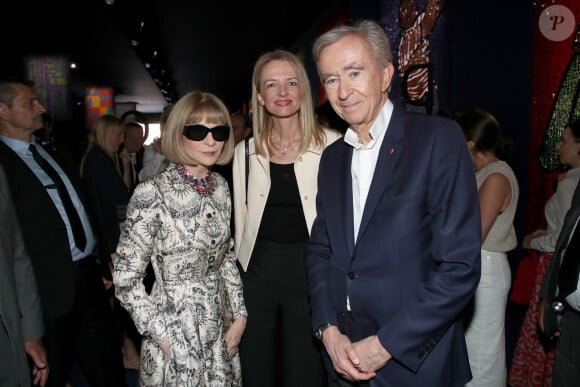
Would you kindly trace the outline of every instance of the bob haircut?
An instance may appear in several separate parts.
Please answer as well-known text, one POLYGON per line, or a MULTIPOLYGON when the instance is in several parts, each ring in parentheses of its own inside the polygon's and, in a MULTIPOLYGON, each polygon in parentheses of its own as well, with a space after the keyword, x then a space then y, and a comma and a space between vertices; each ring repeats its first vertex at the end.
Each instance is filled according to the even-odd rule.
POLYGON ((172 162, 180 164, 190 165, 197 162, 187 154, 184 148, 183 142, 185 138, 183 132, 186 125, 198 124, 204 120, 210 124, 221 125, 225 125, 230 128, 229 137, 225 143, 219 156, 215 163, 219 165, 225 165, 232 159, 235 141, 233 133, 229 111, 223 102, 216 95, 206 92, 194 91, 185 95, 179 99, 172 109, 167 119, 161 140, 162 151, 166 158, 172 162))
POLYGON ((260 91, 262 80, 261 78, 263 67, 272 61, 284 61, 289 63, 296 73, 300 87, 301 93, 300 124, 301 122, 301 141, 300 152, 305 151, 313 142, 320 147, 324 146, 326 140, 324 133, 316 119, 313 102, 310 83, 306 72, 298 57, 290 52, 282 50, 276 50, 262 54, 259 58, 254 67, 252 79, 252 91, 251 106, 253 106, 253 117, 252 121, 253 133, 255 140, 256 153, 265 157, 268 152, 268 143, 272 128, 272 116, 267 112, 266 108, 259 103, 258 98, 260 91))

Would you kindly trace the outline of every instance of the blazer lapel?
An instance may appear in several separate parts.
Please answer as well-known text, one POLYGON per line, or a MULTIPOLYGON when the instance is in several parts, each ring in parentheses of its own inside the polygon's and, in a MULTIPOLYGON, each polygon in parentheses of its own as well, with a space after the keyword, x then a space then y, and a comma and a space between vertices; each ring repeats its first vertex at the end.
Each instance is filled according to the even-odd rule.
POLYGON ((574 193, 571 207, 566 214, 562 228, 558 238, 552 260, 546 272, 544 283, 542 284, 541 293, 546 300, 547 306, 544 311, 544 327, 546 335, 550 337, 555 333, 558 328, 558 322, 557 317, 551 306, 556 296, 561 260, 561 256, 567 244, 577 219, 580 214, 580 181, 579 181, 574 193))
POLYGON ((402 151, 404 131, 404 112, 395 106, 392 115, 388 128, 382 143, 368 196, 366 202, 362 217, 357 240, 360 240, 379 202, 386 187, 392 176, 394 167, 402 151))
POLYGON ((571 207, 566 214, 561 231, 558 237, 552 261, 548 269, 546 276, 548 278, 547 285, 548 297, 551 301, 555 295, 559 271, 562 252, 566 247, 576 221, 580 215, 580 180, 579 180, 572 199, 571 207))
POLYGON ((353 198, 351 168, 352 164, 352 157, 353 149, 350 145, 344 144, 344 154, 339 163, 337 170, 339 171, 338 182, 338 201, 336 207, 340 210, 336 212, 339 218, 335 219, 337 225, 342 222, 342 226, 346 243, 350 257, 353 253, 355 244, 354 233, 353 198))

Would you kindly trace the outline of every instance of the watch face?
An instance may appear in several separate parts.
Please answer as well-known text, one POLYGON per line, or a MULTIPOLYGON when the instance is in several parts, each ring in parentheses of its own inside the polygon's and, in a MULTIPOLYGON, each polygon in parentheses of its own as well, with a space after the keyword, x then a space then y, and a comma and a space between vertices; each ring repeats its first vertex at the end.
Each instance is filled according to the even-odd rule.
POLYGON ((322 335, 325 329, 331 326, 329 325, 331 324, 327 323, 322 325, 315 331, 314 335, 317 339, 322 340, 322 335))
POLYGON ((320 340, 322 339, 322 333, 321 328, 318 328, 315 332, 315 337, 320 340))

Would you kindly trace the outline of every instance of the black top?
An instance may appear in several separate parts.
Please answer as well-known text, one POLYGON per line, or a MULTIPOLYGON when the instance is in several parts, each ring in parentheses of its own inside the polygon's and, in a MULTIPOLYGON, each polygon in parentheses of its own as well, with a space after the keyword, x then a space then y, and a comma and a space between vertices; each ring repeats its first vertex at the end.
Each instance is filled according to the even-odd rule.
POLYGON ((304 242, 308 240, 309 236, 301 202, 296 178, 294 170, 294 164, 278 164, 270 162, 270 167, 271 187, 262 218, 260 228, 258 234, 258 238, 280 243, 291 243, 304 242))

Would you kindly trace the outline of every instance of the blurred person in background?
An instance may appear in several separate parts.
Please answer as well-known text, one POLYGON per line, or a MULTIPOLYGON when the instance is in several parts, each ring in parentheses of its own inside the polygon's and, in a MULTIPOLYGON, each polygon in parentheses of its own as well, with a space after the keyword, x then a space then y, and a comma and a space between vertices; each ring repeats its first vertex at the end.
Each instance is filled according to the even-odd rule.
POLYGON ((511 273, 507 253, 517 247, 518 242, 513 223, 519 198, 519 187, 517 179, 511 167, 504 161, 511 143, 501 137, 500 127, 495 117, 488 112, 480 109, 469 109, 459 113, 457 121, 462 128, 475 170, 478 189, 482 224, 481 277, 473 300, 468 306, 465 317, 466 342, 473 379, 466 386, 472 387, 506 387, 507 377, 505 335, 505 320, 507 300, 511 284, 511 273))
POLYGON ((114 323, 111 307, 103 281, 104 276, 110 277, 110 271, 106 264, 110 259, 101 246, 105 241, 95 224, 94 214, 78 173, 78 166, 69 164, 67 158, 51 148, 44 149, 36 140, 32 133, 42 126, 42 114, 46 111, 31 84, 24 81, 0 81, 0 163, 4 168, 27 250, 30 256, 39 290, 45 329, 43 340, 47 353, 50 371, 46 385, 61 387, 67 382, 74 361, 78 360, 90 384, 96 387, 125 386, 121 349, 114 323))
POLYGON ((27 354, 30 358, 32 367, 33 383, 44 387, 48 376, 49 370, 46 352, 42 340, 44 329, 41 307, 33 268, 24 243, 5 173, 0 166, 0 217, 3 222, 3 226, 0 230, 0 361, 0 386, 18 386, 27 387, 31 385, 31 373, 27 359, 27 354))
POLYGON ((169 162, 163 154, 161 147, 161 141, 164 131, 166 122, 174 105, 168 105, 161 115, 159 124, 160 126, 160 136, 154 139, 152 143, 144 146, 144 151, 143 156, 142 167, 139 173, 139 181, 143 181, 148 178, 166 169, 169 164, 169 162))

